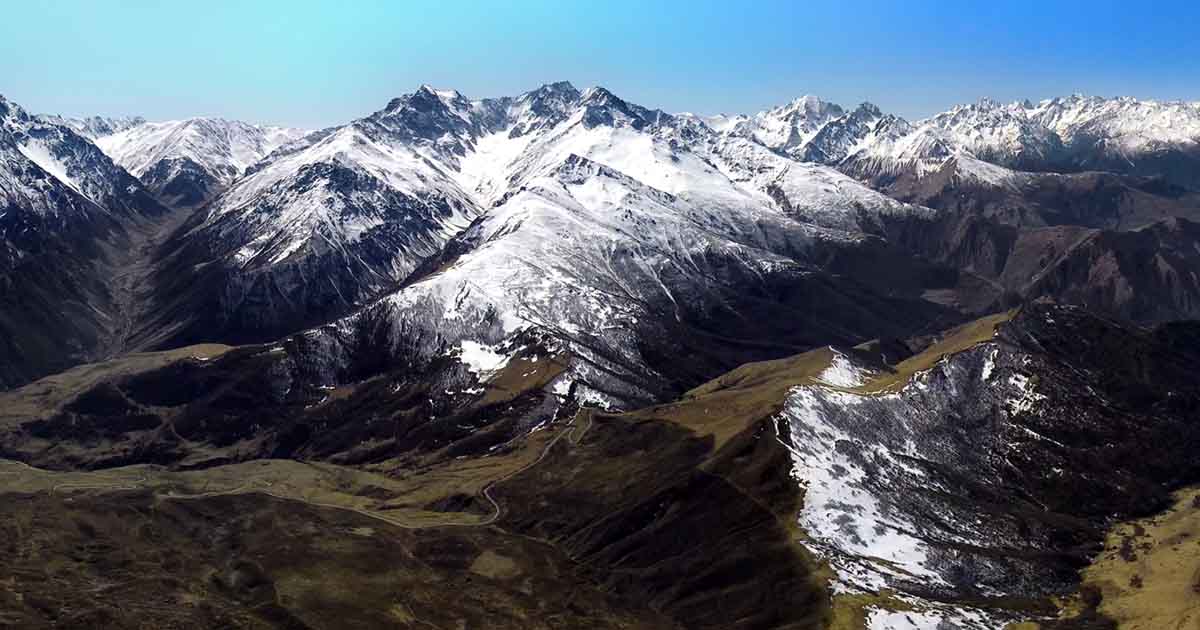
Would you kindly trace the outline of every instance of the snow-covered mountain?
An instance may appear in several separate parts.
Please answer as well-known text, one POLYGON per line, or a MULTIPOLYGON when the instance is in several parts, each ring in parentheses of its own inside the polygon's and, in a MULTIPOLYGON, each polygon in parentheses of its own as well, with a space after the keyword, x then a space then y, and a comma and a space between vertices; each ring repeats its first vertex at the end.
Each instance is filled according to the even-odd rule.
MULTIPOLYGON (((1200 143, 1200 103, 1194 102, 1141 100, 1129 97, 1107 98, 1074 95, 1070 97, 1046 100, 1034 105, 1023 103, 1019 106, 1028 119, 1046 127, 1058 135, 1067 146, 1085 146, 1096 145, 1104 151, 1132 156, 1151 151, 1174 148, 1193 148, 1200 143)), ((1009 105, 1010 110, 1018 105, 1009 105)))
POLYGON ((1073 96, 1032 103, 1027 101, 1004 104, 985 99, 974 104, 964 105, 911 124, 896 118, 861 109, 826 123, 808 142, 808 147, 801 154, 807 159, 838 165, 842 170, 864 180, 885 181, 904 174, 920 177, 935 171, 954 155, 963 154, 992 164, 1021 171, 1074 173, 1083 170, 1102 170, 1139 175, 1160 175, 1171 181, 1195 188, 1200 182, 1200 104, 1146 100, 1073 96), (827 145, 846 149, 826 152, 827 145))
POLYGON ((99 138, 120 132, 132 127, 146 123, 145 119, 139 116, 125 117, 107 117, 103 116, 69 117, 57 115, 42 115, 41 118, 48 122, 67 127, 82 136, 94 141, 99 138))
MULTIPOLYGON (((403 279, 405 285, 343 321, 311 333, 329 359, 330 381, 365 353, 411 364, 432 362, 448 353, 473 366, 478 354, 502 360, 519 351, 531 336, 577 358, 564 382, 607 404, 658 400, 680 370, 695 370, 684 382, 692 382, 746 359, 774 355, 770 348, 805 347, 825 337, 855 341, 866 327, 901 334, 942 309, 893 287, 891 296, 876 294, 852 278, 837 281, 821 267, 835 249, 845 261, 869 249, 871 264, 879 264, 879 242, 863 235, 885 216, 929 216, 929 210, 893 201, 827 166, 797 162, 743 136, 722 136, 694 117, 674 116, 627 102, 601 87, 581 91, 559 82, 514 98, 471 101, 456 92, 426 88, 395 100, 380 112, 276 152, 211 204, 204 223, 186 237, 217 256, 224 301, 195 311, 226 317, 217 324, 250 336, 295 326, 303 314, 346 312, 403 279), (700 352, 690 366, 663 358, 700 352)), ((913 261, 899 256, 889 262, 902 269, 913 261)))
MULTIPOLYGON (((388 295, 391 302, 446 304, 432 295, 462 296, 462 305, 487 314, 473 324, 490 331, 489 318, 511 318, 530 305, 468 289, 485 270, 508 269, 511 286, 543 286, 553 296, 594 287, 613 290, 601 269, 614 268, 641 312, 627 316, 645 324, 675 309, 650 312, 686 293, 689 325, 741 312, 748 279, 784 293, 836 271, 852 277, 828 285, 833 295, 856 282, 871 289, 849 300, 911 299, 934 274, 899 272, 921 261, 896 262, 902 249, 938 264, 963 264, 969 273, 996 266, 993 253, 975 251, 946 215, 966 212, 1022 227, 1066 222, 1092 227, 1123 227, 1129 215, 1138 227, 1166 216, 1179 216, 1180 195, 1136 182, 1035 177, 1029 172, 1072 159, 1081 143, 1139 148, 1186 145, 1189 105, 1124 100, 1076 99, 1003 105, 984 100, 912 124, 866 103, 851 110, 809 96, 753 116, 705 117, 641 107, 597 86, 583 91, 560 81, 514 97, 471 99, 457 92, 425 86, 360 119, 310 134, 205 118, 165 123, 96 119, 72 122, 174 205, 197 203, 215 194, 163 250, 156 292, 164 307, 153 309, 176 333, 173 342, 207 340, 262 341, 347 315, 388 295), (535 268, 518 265, 547 233, 559 240, 535 268), (563 182, 594 178, 612 199, 578 198, 592 188, 563 182), (455 265, 478 259, 485 267, 460 275, 455 265), (614 225, 606 213, 625 212, 630 225, 614 225), (666 241, 652 231, 669 224, 676 233, 666 241), (1154 123, 1121 122, 1155 112, 1154 123), (964 190, 983 205, 955 201, 964 190), (1069 211, 1058 212, 1056 199, 1069 199, 1069 211), (607 254, 590 249, 609 242, 607 254), (1124 201, 1107 202, 1111 190, 1124 201)), ((536 316, 562 330, 592 327, 566 303, 546 304, 536 316)), ((430 320, 419 326, 444 340, 473 339, 469 325, 448 328, 430 320)), ((613 357, 643 342, 641 331, 613 346, 613 357)), ((635 372, 650 368, 629 354, 625 366, 635 372)), ((986 292, 976 301, 981 308, 998 297, 986 292)), ((838 338, 851 340, 855 326, 848 326, 838 338)), ((433 310, 400 316, 428 319, 433 310)), ((874 306, 863 309, 865 320, 874 319, 874 306)), ((500 343, 488 333, 475 342, 500 343)), ((833 325, 823 314, 815 327, 833 325)))
POLYGON ((844 110, 838 105, 826 102, 812 95, 806 95, 784 105, 750 116, 741 116, 725 121, 717 119, 711 120, 717 127, 728 133, 752 139, 771 149, 799 159, 805 155, 805 147, 826 124, 845 115, 844 110))
POLYGON ((284 127, 260 126, 217 118, 201 118, 147 123, 143 118, 111 119, 92 117, 80 119, 63 119, 65 124, 92 138, 99 147, 115 161, 141 180, 153 192, 172 205, 193 206, 202 203, 226 188, 249 168, 278 147, 302 137, 306 131, 284 127))
POLYGON ((11 205, 43 214, 56 214, 74 209, 82 210, 88 201, 99 211, 121 213, 139 212, 147 205, 157 205, 147 198, 141 186, 86 138, 63 126, 27 113, 17 105, 0 97, 0 133, 6 149, 3 193, 5 201, 11 205))
MULTIPOLYGON (((277 334, 315 317, 345 313, 397 284, 473 222, 495 227, 504 212, 526 213, 511 200, 571 164, 595 164, 595 177, 612 175, 645 196, 668 195, 687 220, 666 256, 693 259, 686 251, 704 242, 716 250, 748 246, 764 250, 766 258, 800 258, 809 240, 853 242, 882 215, 929 212, 888 199, 827 166, 798 163, 744 136, 721 136, 701 121, 631 104, 600 87, 580 92, 568 83, 554 83, 514 98, 471 100, 454 91, 423 87, 365 118, 312 135, 279 150, 254 167, 209 205, 201 221, 180 241, 188 266, 215 260, 204 273, 220 275, 220 304, 204 311, 223 317, 222 326, 256 335, 277 334)), ((572 282, 586 284, 599 263, 586 253, 594 243, 605 241, 604 231, 589 234, 588 221, 566 221, 556 233, 565 249, 542 263, 571 269, 556 291, 570 292, 572 282)), ((522 260, 531 243, 520 244, 520 224, 533 231, 545 216, 538 212, 489 238, 503 257, 522 260)), ((625 227, 611 238, 617 251, 634 246, 629 237, 652 237, 625 227)), ((548 198, 573 208, 577 202, 558 193, 548 198)), ((645 231, 667 219, 650 217, 645 231)), ((591 198, 582 207, 596 208, 591 198)))
MULTIPOLYGON (((501 352, 531 330, 550 331, 597 374, 622 375, 604 383, 631 399, 652 400, 653 361, 641 355, 650 338, 676 339, 679 332, 664 332, 664 320, 695 326, 723 308, 735 314, 749 307, 738 303, 747 278, 784 293, 822 276, 831 260, 859 275, 858 282, 881 273, 880 262, 848 263, 864 251, 867 235, 919 235, 923 229, 944 231, 947 242, 923 243, 917 250, 942 262, 959 260, 944 253, 963 246, 953 229, 933 226, 939 212, 883 196, 840 171, 860 163, 892 179, 908 172, 918 179, 952 168, 956 179, 987 187, 1025 191, 1026 174, 995 163, 1024 167, 1066 151, 1057 134, 1028 114, 1032 107, 980 102, 912 125, 867 103, 850 111, 807 96, 781 108, 736 120, 672 114, 632 104, 602 88, 579 89, 557 82, 516 97, 478 100, 427 86, 394 100, 377 113, 289 144, 252 168, 212 203, 180 243, 187 269, 203 264, 204 279, 186 286, 204 288, 207 302, 191 331, 224 330, 238 339, 262 339, 372 305, 334 328, 362 340, 361 326, 386 333, 407 352, 431 358, 464 341, 501 352)), ((873 321, 882 303, 858 293, 866 320, 873 321)), ((1068 218, 1046 215, 1016 223, 1038 225, 1068 218)), ((823 315, 810 322, 817 328, 831 324, 823 315)), ((1083 225, 1107 225, 1099 219, 1081 218, 1083 225)))

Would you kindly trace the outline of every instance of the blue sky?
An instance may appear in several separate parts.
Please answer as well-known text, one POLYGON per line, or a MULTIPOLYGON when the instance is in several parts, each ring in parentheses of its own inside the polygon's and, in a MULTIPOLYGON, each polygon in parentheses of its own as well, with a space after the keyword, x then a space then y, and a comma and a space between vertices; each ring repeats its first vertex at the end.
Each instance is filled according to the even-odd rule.
POLYGON ((1068 2, 1007 0, 940 2, 739 1, 598 1, 420 2, 347 0, 343 2, 175 2, 47 0, 4 4, 0 26, 0 93, 36 112, 139 114, 155 119, 208 115, 314 127, 336 124, 380 108, 391 98, 425 83, 456 89, 471 97, 515 94, 554 80, 569 80, 577 86, 604 85, 622 97, 647 106, 704 113, 755 111, 809 93, 847 105, 867 100, 912 119, 985 96, 1003 100, 1036 99, 1075 92, 1200 101, 1200 2, 1068 2))

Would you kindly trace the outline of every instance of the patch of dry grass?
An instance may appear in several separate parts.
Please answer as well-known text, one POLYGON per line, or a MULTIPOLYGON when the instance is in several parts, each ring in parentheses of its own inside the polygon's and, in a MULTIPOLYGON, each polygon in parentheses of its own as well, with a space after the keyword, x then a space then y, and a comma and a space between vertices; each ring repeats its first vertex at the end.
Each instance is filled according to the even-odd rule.
POLYGON ((233 494, 260 493, 283 499, 300 501, 315 506, 352 510, 402 527, 413 528, 472 524, 484 521, 491 513, 449 512, 429 509, 430 504, 454 495, 478 495, 490 483, 518 470, 536 459, 545 443, 552 437, 549 431, 540 431, 507 453, 476 459, 452 459, 427 470, 395 476, 325 463, 311 463, 292 460, 259 460, 190 471, 171 471, 160 467, 140 465, 95 471, 60 472, 43 470, 6 460, 0 460, 0 492, 43 492, 65 495, 139 489, 151 489, 163 500, 186 500, 190 498, 233 494))
MULTIPOLYGON (((731 438, 760 420, 779 412, 789 390, 800 385, 818 384, 815 379, 831 364, 834 355, 830 348, 822 347, 787 358, 743 365, 686 393, 679 401, 647 408, 625 414, 630 417, 670 421, 688 428, 697 434, 714 436, 717 449, 731 438)), ((1015 314, 1014 310, 985 317, 948 331, 943 338, 922 352, 903 361, 891 371, 878 371, 873 379, 864 385, 844 390, 858 394, 880 394, 898 390, 916 373, 932 367, 945 356, 957 353, 992 338, 998 326, 1010 320, 1015 314)))
POLYGON ((527 392, 545 387, 567 369, 570 361, 570 354, 561 353, 553 356, 521 355, 515 357, 490 379, 485 384, 486 390, 483 396, 475 405, 481 407, 508 402, 527 392))
POLYGON ((732 438, 760 421, 779 412, 789 390, 796 386, 812 383, 814 378, 830 365, 833 355, 828 346, 783 359, 746 364, 688 392, 678 401, 624 414, 635 419, 664 420, 687 428, 698 435, 713 436, 717 450, 732 438))
POLYGON ((1177 492, 1174 505, 1169 511, 1154 517, 1118 524, 1107 536, 1105 549, 1083 573, 1084 585, 1099 588, 1102 598, 1098 611, 1117 622, 1120 630, 1147 630, 1200 628, 1200 487, 1177 492))
POLYGON ((859 394, 878 394, 892 392, 902 388, 914 374, 933 367, 943 358, 966 350, 993 337, 997 328, 1014 317, 1018 310, 1014 309, 984 317, 950 330, 938 341, 920 353, 900 362, 893 371, 883 373, 862 386, 848 390, 859 394))

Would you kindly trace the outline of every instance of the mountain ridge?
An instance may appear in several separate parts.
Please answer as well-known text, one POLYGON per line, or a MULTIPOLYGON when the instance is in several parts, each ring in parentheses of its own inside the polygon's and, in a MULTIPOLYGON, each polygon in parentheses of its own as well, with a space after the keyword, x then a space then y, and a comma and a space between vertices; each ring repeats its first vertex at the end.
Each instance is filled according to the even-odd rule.
MULTIPOLYGON (((702 241, 714 233, 742 244, 754 241, 769 257, 781 255, 821 273, 835 268, 876 293, 977 311, 1004 303, 1006 291, 1080 296, 1078 278, 1061 284, 1030 284, 1008 275, 996 261, 1017 240, 1006 233, 1063 224, 1119 230, 1139 228, 1167 217, 1197 218, 1196 197, 1122 174, 1114 181, 1077 173, 1029 173, 994 163, 1025 167, 1062 149, 1045 130, 1111 128, 1129 135, 1158 132, 1162 125, 1118 124, 1121 112, 1168 108, 1167 119, 1189 110, 1187 104, 1080 97, 1004 105, 984 100, 911 124, 867 103, 850 110, 810 96, 752 115, 723 120, 663 112, 627 102, 601 86, 581 90, 559 81, 514 97, 476 99, 426 85, 357 120, 309 134, 283 130, 268 143, 269 129, 207 118, 169 123, 88 119, 80 127, 116 132, 98 139, 100 148, 120 156, 174 206, 191 207, 186 223, 152 253, 158 272, 143 328, 173 331, 157 343, 182 344, 208 341, 261 342, 349 315, 404 285, 426 261, 439 258, 453 239, 542 176, 577 158, 605 166, 676 199, 702 241), (882 255, 893 261, 903 248, 922 256, 920 280, 905 280, 900 291, 876 280, 882 255), (159 129, 162 142, 116 141, 159 129), (159 174, 180 183, 170 194, 159 174), (990 243, 975 240, 979 220, 990 243), (234 151, 229 133, 249 143, 234 151), (969 135, 982 124, 990 135, 969 135)), ((573 270, 565 278, 582 278, 594 273, 565 258, 553 263, 573 270)), ((1170 303, 1188 305, 1187 288, 1170 303)))

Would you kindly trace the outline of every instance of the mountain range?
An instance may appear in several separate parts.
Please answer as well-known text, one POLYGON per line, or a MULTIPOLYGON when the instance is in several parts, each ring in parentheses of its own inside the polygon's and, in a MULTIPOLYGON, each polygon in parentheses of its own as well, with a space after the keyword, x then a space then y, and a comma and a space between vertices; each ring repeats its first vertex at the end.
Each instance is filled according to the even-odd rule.
MULTIPOLYGON (((1112 621, 1083 574, 1115 519, 1131 520, 1170 506, 1172 492, 1200 480, 1187 448, 1200 438, 1191 419, 1200 396, 1191 378, 1199 353, 1200 292, 1200 104, 1081 96, 1006 104, 983 100, 912 123, 868 103, 849 108, 809 96, 753 115, 705 116, 643 108, 608 91, 555 82, 514 97, 476 99, 424 85, 351 122, 313 131, 208 118, 175 121, 35 115, 0 97, 0 380, 0 456, 35 468, 10 471, 22 483, 55 487, 109 487, 142 508, 187 495, 208 520, 249 513, 228 530, 182 531, 166 513, 149 516, 144 540, 103 524, 91 536, 131 549, 130 564, 170 543, 212 575, 152 562, 165 579, 152 598, 207 592, 204 624, 281 627, 378 626, 384 611, 395 624, 524 626, 533 610, 596 627, 727 627, 996 628, 1015 622, 1054 626, 1062 597, 1073 596, 1079 624, 1112 621), (267 501, 298 502, 286 517, 292 533, 329 508, 348 530, 399 527, 396 544, 437 583, 482 576, 481 601, 453 602, 439 588, 412 586, 416 604, 383 604, 305 592, 296 571, 243 550, 270 544, 251 535, 267 501), (290 461, 312 463, 312 487, 288 486, 290 461), (520 575, 551 591, 540 601, 507 582, 520 575), (1134 449, 1174 440, 1145 462, 1134 449), (359 613, 329 618, 328 598, 359 613), (226 475, 268 484, 249 494, 226 475), (83 474, 81 482, 46 482, 50 474, 83 474)), ((28 601, 66 597, 39 586, 23 594, 14 623, 37 627, 49 619, 28 601)), ((288 544, 339 570, 358 562, 299 538, 288 544)), ((134 623, 119 607, 83 606, 95 626, 134 623)), ((90 523, 111 506, 103 492, 74 508, 90 523)), ((113 576, 81 564, 63 579, 77 586, 113 576)), ((162 627, 202 618, 158 609, 162 627)), ((54 530, 46 548, 68 544, 76 534, 54 530)), ((370 533, 354 554, 383 553, 370 533)), ((360 583, 363 598, 389 598, 360 583)))

